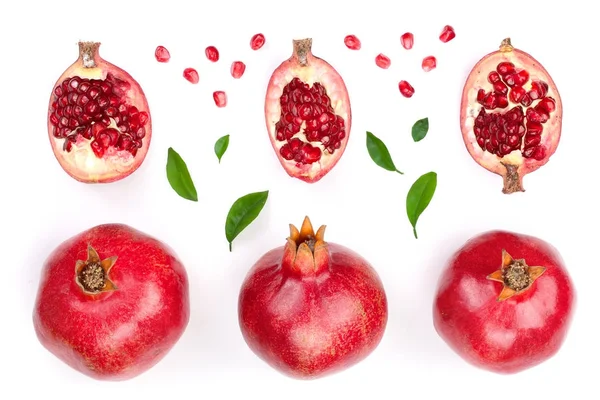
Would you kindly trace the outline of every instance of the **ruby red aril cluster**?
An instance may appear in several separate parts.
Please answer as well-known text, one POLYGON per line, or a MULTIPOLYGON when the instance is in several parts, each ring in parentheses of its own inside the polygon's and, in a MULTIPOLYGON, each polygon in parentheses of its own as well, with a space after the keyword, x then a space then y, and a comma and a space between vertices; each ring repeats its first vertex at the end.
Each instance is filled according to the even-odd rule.
POLYGON ((477 95, 477 101, 482 107, 475 121, 474 132, 480 148, 501 157, 519 149, 525 158, 544 159, 546 150, 540 144, 544 128, 543 124, 549 120, 551 114, 555 109, 555 100, 551 97, 546 97, 548 90, 548 84, 540 80, 532 81, 528 92, 524 87, 529 81, 530 74, 526 69, 516 70, 513 63, 505 61, 498 64, 496 70, 489 73, 487 78, 492 87, 491 92, 480 88, 477 95), (517 104, 506 113, 497 113, 492 111, 506 109, 510 103, 517 104), (538 102, 532 107, 534 101, 538 102))
POLYGON ((345 124, 343 118, 335 113, 330 100, 323 85, 317 82, 311 86, 294 77, 284 88, 280 98, 281 112, 280 118, 276 125, 276 140, 286 142, 280 149, 280 154, 287 160, 294 160, 303 164, 311 164, 320 160, 321 156, 321 149, 310 144, 319 142, 325 147, 325 151, 331 154, 341 147, 341 142, 345 137, 345 124), (303 123, 305 127, 303 133, 309 143, 303 142, 293 136, 301 131, 303 123))
MULTIPOLYGON (((344 37, 344 43, 347 48, 351 50, 359 50, 362 48, 362 44, 360 40, 356 35, 351 34, 344 37)), ((456 35, 453 26, 447 25, 443 27, 438 39, 444 43, 446 43, 454 39, 456 35)), ((407 80, 401 80, 399 83, 399 90, 403 97, 409 98, 413 96, 415 92, 414 88, 407 80)), ((437 67, 437 60, 435 56, 430 55, 423 58, 421 66, 424 72, 429 72, 437 67)), ((413 48, 414 44, 414 34, 410 32, 405 32, 400 37, 400 43, 404 49, 409 50, 413 48)), ((389 57, 383 53, 379 53, 375 58, 375 64, 382 69, 388 69, 391 65, 391 61, 389 57)))
POLYGON ((70 153, 74 143, 82 139, 91 140, 90 146, 97 157, 102 158, 106 150, 111 147, 121 150, 126 150, 135 156, 146 134, 144 126, 149 118, 147 112, 138 110, 135 106, 129 105, 124 99, 130 84, 109 73, 104 80, 75 77, 65 80, 53 90, 54 99, 51 104, 53 111, 49 118, 55 139, 64 139, 63 150, 70 153))

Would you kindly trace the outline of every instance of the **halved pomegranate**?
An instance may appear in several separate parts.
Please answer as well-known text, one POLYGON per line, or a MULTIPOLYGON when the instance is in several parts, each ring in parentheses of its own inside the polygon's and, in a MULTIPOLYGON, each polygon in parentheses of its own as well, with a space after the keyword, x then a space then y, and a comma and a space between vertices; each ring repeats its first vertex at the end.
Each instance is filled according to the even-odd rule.
POLYGON ((266 95, 265 108, 266 123, 272 145, 285 171, 291 176, 309 183, 317 182, 335 166, 344 152, 350 134, 351 124, 351 110, 349 96, 343 79, 331 65, 322 59, 313 55, 311 50, 312 39, 293 40, 293 54, 274 71, 270 79, 266 95))
POLYGON ((55 85, 50 98, 48 116, 48 134, 54 154, 63 169, 76 180, 87 183, 108 183, 127 177, 141 165, 147 153, 152 133, 150 113, 146 98, 139 84, 125 71, 101 58, 98 51, 101 43, 89 42, 79 42, 79 57, 60 77, 55 85))
POLYGON ((522 181, 525 175, 543 166, 555 152, 561 136, 562 120, 562 102, 554 81, 542 65, 528 54, 513 47, 509 38, 501 42, 499 50, 486 55, 475 65, 468 78, 464 87, 461 106, 461 124, 463 139, 468 150, 475 161, 488 170, 504 177, 503 193, 524 192, 522 181))

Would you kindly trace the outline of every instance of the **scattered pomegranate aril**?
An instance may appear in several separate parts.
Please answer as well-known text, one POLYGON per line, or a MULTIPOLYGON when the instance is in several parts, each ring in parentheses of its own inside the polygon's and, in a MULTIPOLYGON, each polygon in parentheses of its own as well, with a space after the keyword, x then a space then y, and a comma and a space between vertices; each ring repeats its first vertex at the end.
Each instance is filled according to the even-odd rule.
POLYGON ((269 137, 274 150, 285 171, 292 177, 311 183, 317 182, 335 166, 345 151, 351 128, 351 110, 349 96, 343 79, 331 65, 311 52, 312 39, 293 40, 293 55, 276 68, 269 81, 265 102, 265 116, 269 137))
POLYGON ((439 36, 439 39, 444 43, 446 43, 450 41, 455 38, 456 35, 454 30, 452 26, 448 25, 447 25, 443 27, 442 31, 439 36))
POLYGON ((205 54, 208 60, 212 62, 217 62, 219 59, 219 53, 218 49, 214 46, 207 46, 205 50, 205 54))
POLYGON ((227 97, 225 92, 223 91, 215 91, 213 94, 213 99, 217 107, 222 108, 226 106, 227 104, 227 97))
POLYGON ((354 35, 346 35, 344 39, 344 43, 348 49, 353 50, 360 50, 361 48, 361 41, 354 35))
POLYGON ((157 61, 163 63, 167 63, 170 59, 170 52, 163 46, 158 45, 155 51, 155 57, 157 61))
POLYGON ((376 65, 381 68, 383 69, 387 69, 391 66, 391 62, 390 58, 385 55, 380 53, 376 56, 375 61, 376 65))
POLYGON ((412 48, 414 44, 414 36, 411 32, 407 32, 400 36, 401 45, 402 45, 404 49, 408 50, 412 49, 412 48))
POLYGON ((254 35, 253 35, 250 41, 250 46, 252 50, 258 50, 264 46, 265 42, 265 37, 262 33, 258 33, 254 35))
POLYGON ((183 77, 190 82, 190 83, 195 84, 199 83, 199 75, 195 68, 185 68, 183 72, 183 77))
POLYGON ((548 72, 534 59, 528 54, 513 47, 509 39, 504 39, 499 50, 488 54, 475 65, 464 86, 461 107, 461 130, 466 147, 474 160, 488 170, 502 176, 504 180, 503 193, 524 192, 522 183, 523 177, 545 165, 556 150, 561 136, 562 122, 562 102, 556 86, 548 72))
POLYGON ((414 95, 415 91, 412 85, 408 82, 402 79, 399 83, 399 88, 400 92, 403 96, 407 98, 411 98, 414 95))
POLYGON ((428 72, 436 68, 437 64, 437 59, 433 56, 426 56, 422 61, 422 69, 426 72, 428 72))
POLYGON ((325 225, 315 232, 310 221, 306 216, 300 230, 290 223, 290 233, 285 245, 272 249, 259 258, 247 274, 240 289, 238 300, 238 319, 241 332, 248 347, 271 367, 285 375, 298 379, 316 379, 339 372, 366 359, 378 346, 384 334, 388 319, 388 303, 386 293, 376 270, 363 258, 349 248, 324 240, 325 225))
POLYGON ((88 42, 79 42, 79 57, 58 79, 51 94, 48 109, 48 134, 54 154, 62 168, 73 178, 83 183, 105 183, 112 182, 125 178, 137 170, 144 160, 149 147, 152 129, 148 104, 143 91, 138 83, 125 71, 101 58, 99 54, 100 43, 88 42), (132 127, 145 129, 146 137, 135 151, 115 147, 120 135, 132 135, 132 127), (98 135, 105 128, 111 129, 99 139, 98 135))
POLYGON ((246 66, 243 62, 239 61, 234 61, 231 66, 230 72, 232 76, 234 79, 238 79, 242 77, 245 71, 246 67, 246 66))

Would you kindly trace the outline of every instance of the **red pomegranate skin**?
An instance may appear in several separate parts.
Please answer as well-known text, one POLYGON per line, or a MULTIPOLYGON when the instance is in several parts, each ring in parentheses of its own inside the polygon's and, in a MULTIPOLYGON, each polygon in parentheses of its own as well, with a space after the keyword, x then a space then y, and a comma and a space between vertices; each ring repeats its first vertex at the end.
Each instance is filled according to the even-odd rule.
POLYGON ((468 362, 480 368, 502 374, 514 374, 535 366, 547 360, 557 353, 565 340, 574 312, 576 300, 576 292, 561 256, 552 245, 536 237, 510 232, 497 230, 483 233, 473 238, 454 254, 441 274, 433 309, 433 321, 436 330, 443 340, 459 355, 468 362), (501 268, 503 248, 515 259, 524 259, 527 265, 546 267, 545 271, 526 289, 503 301, 497 300, 505 284, 486 277, 501 268))
POLYGON ((34 328, 39 340, 44 347, 68 365, 86 375, 99 380, 123 380, 135 377, 151 368, 164 357, 181 337, 188 324, 190 311, 187 273, 184 267, 170 248, 159 241, 135 229, 123 224, 104 224, 89 229, 65 241, 50 254, 43 267, 33 315, 34 328), (78 260, 88 259, 88 245, 95 249, 101 261, 116 255, 116 261, 107 276, 117 288, 90 295, 77 282, 76 265, 78 260))
POLYGON ((357 253, 343 246, 328 242, 322 258, 315 252, 314 260, 307 256, 309 268, 303 270, 302 245, 296 253, 296 247, 288 238, 288 244, 274 249, 263 255, 250 270, 241 288, 238 305, 240 328, 246 343, 254 353, 273 368, 290 377, 298 379, 315 379, 341 371, 366 358, 379 344, 383 336, 388 319, 387 298, 381 281, 373 267, 357 253))

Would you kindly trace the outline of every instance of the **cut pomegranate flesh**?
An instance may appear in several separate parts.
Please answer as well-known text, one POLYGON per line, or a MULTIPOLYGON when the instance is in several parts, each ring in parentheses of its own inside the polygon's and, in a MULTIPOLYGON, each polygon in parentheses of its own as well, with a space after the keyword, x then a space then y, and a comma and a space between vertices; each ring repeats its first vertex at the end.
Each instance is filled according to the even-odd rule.
POLYGON ((242 77, 245 71, 246 67, 246 66, 243 62, 239 61, 234 61, 231 66, 230 72, 233 78, 238 79, 242 77))
POLYGON ((407 32, 400 36, 401 43, 405 50, 411 50, 414 44, 414 36, 411 32, 407 32))
POLYGON ((437 64, 437 59, 433 56, 426 56, 422 61, 422 69, 426 72, 428 72, 436 68, 437 64))
POLYGON ((48 116, 48 132, 55 155, 61 165, 69 175, 82 182, 110 182, 124 178, 137 169, 145 157, 150 142, 151 130, 150 114, 145 96, 139 84, 125 71, 101 58, 98 51, 100 44, 91 42, 80 42, 79 47, 80 55, 78 60, 65 71, 57 81, 50 97, 48 116))
POLYGON ((258 33, 254 35, 253 35, 250 42, 250 46, 252 50, 257 50, 263 47, 265 43, 265 37, 262 33, 258 33))
POLYGON ((461 119, 463 137, 469 151, 475 160, 487 169, 503 176, 505 180, 504 193, 511 193, 524 190, 522 186, 522 179, 524 175, 542 166, 555 151, 560 137, 562 114, 562 106, 559 94, 551 77, 539 63, 528 54, 513 48, 508 38, 502 44, 499 51, 488 54, 474 68, 468 79, 463 92, 461 119))
POLYGON ((399 83, 399 88, 400 92, 404 97, 409 98, 413 96, 415 91, 412 85, 408 82, 402 79, 399 83))
POLYGON ((157 47, 155 51, 155 57, 158 62, 165 63, 169 61, 170 59, 170 52, 163 46, 157 46, 157 47))
POLYGON ((227 104, 227 97, 225 92, 223 91, 215 91, 213 94, 213 99, 217 107, 221 108, 226 106, 227 104))
POLYGON ((344 39, 344 43, 348 49, 353 50, 360 50, 361 48, 361 41, 354 35, 347 35, 344 39))
POLYGON ((439 39, 444 43, 446 43, 450 41, 455 38, 456 35, 454 30, 452 26, 448 25, 446 25, 442 30, 442 31, 439 36, 439 39))
POLYGON ((193 68, 185 68, 183 72, 183 77, 191 83, 196 85, 199 81, 199 75, 197 71, 193 68))
POLYGON ((376 65, 381 68, 383 69, 387 69, 391 66, 391 62, 390 58, 385 55, 380 53, 376 56, 375 61, 376 65))
POLYGON ((205 50, 205 54, 208 60, 210 60, 212 62, 217 62, 219 59, 219 53, 218 49, 214 46, 208 46, 205 50))
POLYGON ((343 80, 331 65, 311 53, 312 39, 294 40, 294 52, 291 58, 283 62, 274 72, 269 83, 265 105, 265 115, 271 142, 283 167, 289 175, 311 183, 320 180, 338 161, 345 149, 350 132, 351 118, 350 101, 343 80))

